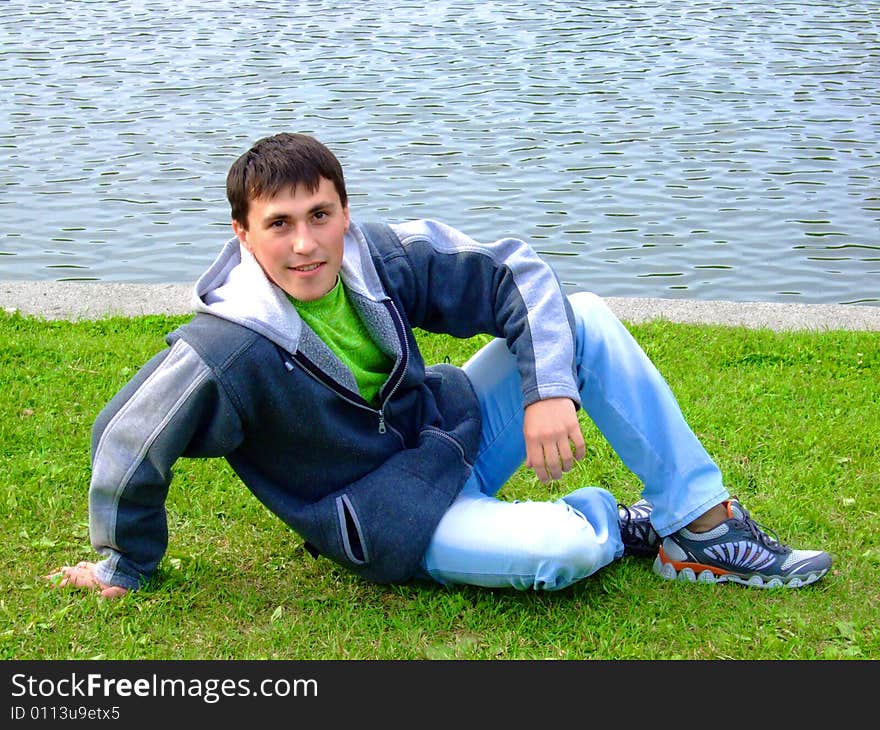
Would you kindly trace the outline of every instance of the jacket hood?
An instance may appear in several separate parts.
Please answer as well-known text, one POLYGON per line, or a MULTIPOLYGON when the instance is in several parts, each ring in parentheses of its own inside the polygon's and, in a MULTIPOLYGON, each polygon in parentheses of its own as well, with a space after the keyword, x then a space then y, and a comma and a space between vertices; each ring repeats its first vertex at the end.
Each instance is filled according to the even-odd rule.
MULTIPOLYGON (((205 312, 244 326, 266 337, 288 351, 295 352, 303 334, 303 322, 282 289, 270 281, 253 255, 235 238, 230 238, 225 244, 212 264, 197 281, 192 295, 191 304, 196 313, 205 312)), ((343 262, 340 271, 341 278, 350 291, 376 302, 386 298, 364 237, 358 225, 352 222, 344 238, 343 262)))

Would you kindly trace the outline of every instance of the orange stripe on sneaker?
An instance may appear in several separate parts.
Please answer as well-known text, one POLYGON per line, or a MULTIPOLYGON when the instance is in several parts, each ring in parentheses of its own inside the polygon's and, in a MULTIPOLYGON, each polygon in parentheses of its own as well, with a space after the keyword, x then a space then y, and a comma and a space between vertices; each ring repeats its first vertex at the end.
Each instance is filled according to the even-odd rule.
POLYGON ((717 576, 730 574, 732 572, 724 569, 695 562, 679 561, 670 559, 665 553, 662 546, 662 544, 658 552, 658 556, 663 563, 672 565, 678 573, 683 569, 689 568, 698 574, 703 571, 708 570, 717 576))

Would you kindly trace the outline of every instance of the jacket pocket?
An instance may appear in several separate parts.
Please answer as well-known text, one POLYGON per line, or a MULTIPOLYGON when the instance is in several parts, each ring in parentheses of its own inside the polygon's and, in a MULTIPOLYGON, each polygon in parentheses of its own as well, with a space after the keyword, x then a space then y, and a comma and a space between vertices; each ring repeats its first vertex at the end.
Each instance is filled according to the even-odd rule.
POLYGON ((368 562, 369 558, 363 529, 353 505, 348 495, 342 494, 336 498, 336 507, 343 548, 348 559, 355 565, 362 565, 368 562))

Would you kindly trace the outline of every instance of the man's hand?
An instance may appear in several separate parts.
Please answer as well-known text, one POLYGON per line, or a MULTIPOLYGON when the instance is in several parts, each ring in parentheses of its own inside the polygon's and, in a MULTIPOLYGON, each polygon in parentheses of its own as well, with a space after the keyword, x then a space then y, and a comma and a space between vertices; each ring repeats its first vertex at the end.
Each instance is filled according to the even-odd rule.
POLYGON ((69 586, 88 589, 99 590, 101 597, 110 599, 120 597, 128 592, 126 588, 106 584, 99 580, 95 573, 96 563, 81 561, 75 566, 63 566, 45 577, 53 587, 65 587, 69 586))
POLYGON ((524 417, 524 433, 526 448, 526 465, 534 470, 539 480, 546 483, 552 479, 559 479, 563 473, 570 471, 575 460, 583 458, 585 454, 585 444, 573 401, 564 397, 536 401, 525 408, 524 417))

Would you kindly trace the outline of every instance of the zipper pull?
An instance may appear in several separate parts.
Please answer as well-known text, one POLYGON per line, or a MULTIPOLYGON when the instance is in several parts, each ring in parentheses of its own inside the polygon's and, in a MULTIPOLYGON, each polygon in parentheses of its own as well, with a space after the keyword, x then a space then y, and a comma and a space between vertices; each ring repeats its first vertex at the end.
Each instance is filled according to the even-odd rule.
POLYGON ((386 427, 384 415, 383 411, 380 408, 378 412, 379 416, 379 425, 378 430, 379 434, 386 434, 386 427))

